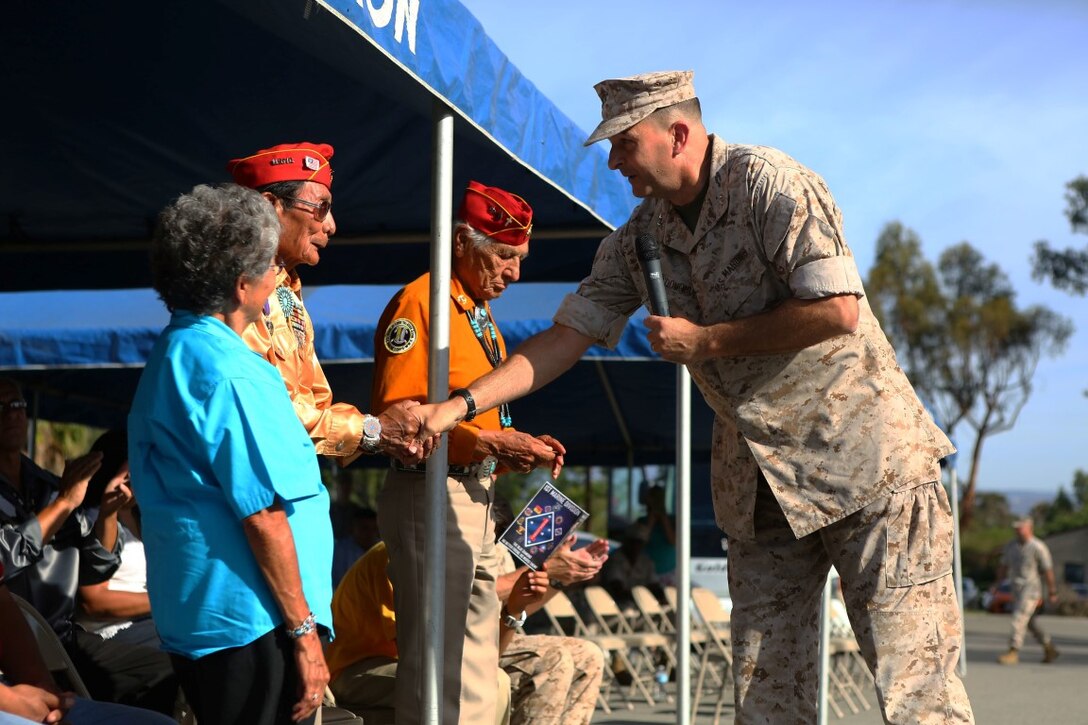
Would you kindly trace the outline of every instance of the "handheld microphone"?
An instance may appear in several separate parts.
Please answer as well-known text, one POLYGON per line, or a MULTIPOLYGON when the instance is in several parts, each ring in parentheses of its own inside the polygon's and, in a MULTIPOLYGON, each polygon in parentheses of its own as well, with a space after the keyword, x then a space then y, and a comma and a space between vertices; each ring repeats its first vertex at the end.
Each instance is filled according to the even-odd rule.
POLYGON ((660 263, 660 253, 658 245, 653 236, 649 234, 641 234, 636 239, 635 243, 637 256, 641 266, 650 301, 650 307, 652 314, 659 316, 669 316, 669 310, 660 263))

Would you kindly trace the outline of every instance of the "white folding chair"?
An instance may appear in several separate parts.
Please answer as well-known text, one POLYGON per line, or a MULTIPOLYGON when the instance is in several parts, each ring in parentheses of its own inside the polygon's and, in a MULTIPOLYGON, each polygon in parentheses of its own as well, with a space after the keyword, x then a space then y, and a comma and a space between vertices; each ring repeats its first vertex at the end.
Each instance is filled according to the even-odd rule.
POLYGON ((697 587, 691 591, 691 599, 706 636, 692 706, 692 720, 696 719, 704 685, 706 672, 716 663, 720 663, 720 676, 715 677, 720 686, 719 693, 715 706, 714 721, 715 725, 719 722, 722 709, 732 691, 728 684, 731 680, 732 660, 731 647, 730 616, 721 605, 717 595, 705 588, 697 587))
POLYGON ((840 697, 852 714, 857 714, 863 710, 869 711, 871 707, 861 687, 862 682, 871 681, 871 675, 860 653, 860 649, 855 639, 851 637, 831 637, 829 641, 830 666, 829 674, 828 702, 839 718, 846 716, 838 704, 840 697))
MULTIPOLYGON (((551 625, 554 634, 561 636, 574 636, 590 641, 602 649, 606 656, 614 655, 628 666, 626 659, 627 643, 620 637, 590 633, 585 623, 568 597, 562 592, 558 592, 544 603, 544 611, 551 625)), ((606 660, 602 685, 602 692, 598 692, 598 703, 607 714, 611 714, 612 710, 609 703, 612 687, 615 685, 624 701, 626 709, 634 710, 634 703, 617 681, 614 673, 606 660)))
POLYGON ((634 631, 626 617, 610 594, 601 586, 589 586, 584 591, 588 606, 596 622, 604 634, 621 638, 626 646, 626 651, 617 654, 632 677, 631 688, 639 691, 647 702, 652 707, 655 703, 645 678, 649 677, 652 684, 655 662, 654 652, 660 653, 667 663, 670 670, 675 666, 675 657, 667 637, 661 634, 647 631, 639 632, 634 631))

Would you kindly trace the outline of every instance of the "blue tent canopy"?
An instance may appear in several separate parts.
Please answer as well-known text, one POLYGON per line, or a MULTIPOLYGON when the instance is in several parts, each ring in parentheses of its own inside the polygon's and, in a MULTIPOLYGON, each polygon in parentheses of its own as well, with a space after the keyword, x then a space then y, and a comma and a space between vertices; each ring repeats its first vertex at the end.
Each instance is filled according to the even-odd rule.
POLYGON ((432 114, 436 103, 451 107, 455 115, 454 189, 475 178, 508 188, 528 199, 535 209, 533 264, 526 269, 526 281, 571 281, 585 275, 600 238, 627 217, 634 203, 622 179, 607 169, 604 151, 580 145, 585 135, 504 57, 471 14, 455 0, 156 0, 119 0, 108 3, 17 3, 5 8, 0 30, 0 82, 10 103, 0 118, 0 135, 7 140, 0 180, 0 290, 130 288, 150 286, 146 249, 156 213, 171 199, 198 183, 227 181, 226 161, 270 145, 300 139, 334 144, 336 238, 321 264, 303 274, 307 284, 404 284, 429 265, 432 114))
MULTIPOLYGON (((22 383, 41 418, 107 427, 122 423, 143 365, 169 315, 152 289, 55 292, 27 292, 0 294, 0 376, 9 376, 22 383)), ((675 366, 661 360, 647 345, 641 311, 631 319, 615 351, 593 346, 575 367, 546 388, 512 404, 515 425, 523 431, 554 434, 569 450, 569 462, 605 465, 672 463, 675 455, 675 366)), ((396 290, 394 286, 332 286, 309 289, 305 301, 315 323, 315 345, 337 399, 369 409, 376 318, 396 290)), ((510 348, 552 324, 549 317, 573 285, 520 283, 509 288, 492 307, 510 348)), ((693 448, 697 460, 709 457, 711 411, 697 394, 693 403, 693 448)))

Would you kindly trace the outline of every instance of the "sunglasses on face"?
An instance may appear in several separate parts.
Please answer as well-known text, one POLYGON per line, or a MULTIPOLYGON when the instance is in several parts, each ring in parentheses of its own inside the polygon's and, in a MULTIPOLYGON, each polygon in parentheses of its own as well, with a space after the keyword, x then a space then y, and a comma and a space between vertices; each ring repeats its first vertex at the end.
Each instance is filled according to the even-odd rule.
POLYGON ((325 200, 318 202, 314 202, 295 197, 283 197, 283 201, 289 201, 295 204, 302 204, 310 208, 309 210, 317 222, 321 222, 325 220, 331 210, 331 201, 325 200))

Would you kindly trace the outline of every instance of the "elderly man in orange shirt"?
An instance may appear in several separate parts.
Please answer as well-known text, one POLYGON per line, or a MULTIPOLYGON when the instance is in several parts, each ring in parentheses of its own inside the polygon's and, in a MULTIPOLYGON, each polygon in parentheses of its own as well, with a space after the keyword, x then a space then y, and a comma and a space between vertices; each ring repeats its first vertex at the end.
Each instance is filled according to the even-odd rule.
POLYGON ((295 411, 320 454, 338 459, 345 464, 361 454, 387 453, 407 462, 419 462, 431 449, 431 440, 419 446, 413 439, 420 423, 408 410, 419 403, 409 400, 390 407, 377 417, 360 411, 352 404, 333 402, 332 392, 315 353, 313 326, 303 303, 300 277, 296 270, 299 265, 316 265, 336 228, 332 208, 332 145, 301 142, 274 146, 245 157, 231 160, 227 167, 235 183, 257 190, 273 205, 282 227, 276 258, 279 265, 273 294, 269 297, 260 320, 248 327, 243 337, 247 345, 278 369, 286 383, 295 411))
MULTIPOLYGON (((546 466, 556 478, 563 464, 564 447, 550 435, 534 436, 514 429, 508 406, 474 415, 472 411, 449 435, 448 507, 443 694, 443 723, 486 723, 494 720, 500 606, 496 593, 498 562, 491 510, 493 501, 492 474, 501 469, 523 472, 546 466)), ((454 234, 450 300, 450 394, 467 396, 464 386, 501 363, 507 351, 488 304, 519 278, 521 261, 528 255, 532 221, 531 206, 514 194, 473 181, 466 189, 454 234)), ((379 529, 388 548, 397 615, 397 637, 400 656, 396 686, 397 723, 417 723, 423 698, 421 666, 425 624, 420 615, 424 574, 425 504, 423 466, 405 466, 395 460, 379 498, 379 529)), ((430 280, 428 272, 401 289, 388 305, 378 325, 372 402, 376 406, 388 406, 403 401, 427 400, 430 280)))

